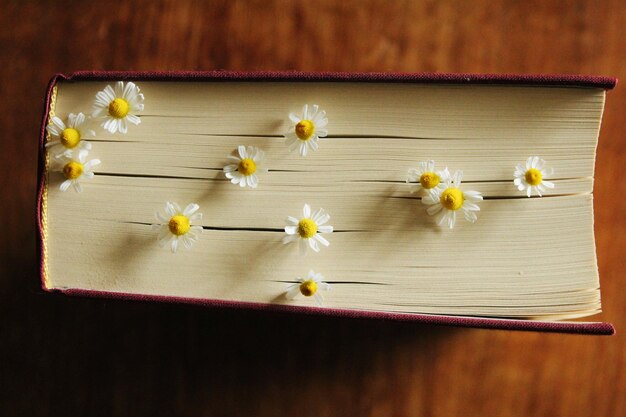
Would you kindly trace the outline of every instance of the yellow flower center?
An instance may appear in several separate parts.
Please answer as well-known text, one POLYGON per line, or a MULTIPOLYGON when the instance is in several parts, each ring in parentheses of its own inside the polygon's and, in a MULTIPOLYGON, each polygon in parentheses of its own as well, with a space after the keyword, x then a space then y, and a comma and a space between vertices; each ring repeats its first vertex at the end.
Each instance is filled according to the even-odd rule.
POLYGON ((301 120, 295 127, 295 132, 298 138, 304 141, 309 140, 315 131, 315 126, 312 121, 308 120, 301 120))
POLYGON ((63 146, 71 149, 76 147, 79 143, 81 138, 79 131, 73 128, 66 128, 61 132, 60 136, 60 140, 63 146))
POLYGON ((120 119, 125 117, 128 113, 130 109, 128 102, 124 99, 120 98, 116 98, 109 104, 108 109, 110 115, 115 118, 120 119))
POLYGON ((440 182, 440 176, 433 172, 424 172, 420 177, 419 181, 423 188, 426 189, 431 189, 437 186, 440 182))
POLYGON ((69 161, 63 168, 63 173, 66 178, 72 180, 79 178, 82 174, 84 170, 83 164, 75 161, 69 161))
POLYGON ((542 180, 542 174, 540 170, 533 168, 531 168, 526 171, 525 175, 525 179, 527 183, 533 186, 535 186, 541 184, 542 180))
POLYGON ((313 280, 309 279, 301 283, 299 287, 301 294, 307 297, 309 297, 315 294, 317 290, 317 283, 313 280))
POLYGON ((310 238, 314 236, 317 232, 318 227, 316 223, 312 219, 303 219, 299 221, 298 228, 298 234, 303 238, 310 238))
POLYGON ((175 235, 180 236, 185 234, 189 231, 190 227, 190 222, 189 218, 181 214, 179 214, 172 217, 169 221, 168 226, 171 233, 175 235))
POLYGON ((249 176, 255 173, 257 169, 256 163, 255 163, 253 159, 249 158, 245 158, 240 161, 238 168, 238 171, 245 176, 249 176))
POLYGON ((451 187, 446 189, 442 194, 440 198, 440 203, 441 201, 442 206, 449 210, 457 210, 461 208, 464 201, 464 197, 462 192, 460 189, 451 187))

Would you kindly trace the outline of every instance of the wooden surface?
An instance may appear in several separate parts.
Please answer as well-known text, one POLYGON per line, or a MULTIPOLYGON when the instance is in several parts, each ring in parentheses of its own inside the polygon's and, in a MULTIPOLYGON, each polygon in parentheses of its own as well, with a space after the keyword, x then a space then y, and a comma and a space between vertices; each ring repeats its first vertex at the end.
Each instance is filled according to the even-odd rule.
POLYGON ((40 292, 35 254, 36 143, 46 82, 54 72, 82 69, 280 69, 373 71, 540 72, 601 74, 626 78, 626 4, 622 1, 477 2, 325 1, 290 2, 272 1, 204 3, 178 0, 113 3, 5 1, 0 7, 0 127, 0 176, 2 232, 0 236, 0 405, 1 415, 126 416, 133 415, 242 416, 448 416, 453 415, 626 416, 626 265, 623 253, 626 242, 626 183, 623 179, 626 151, 623 125, 626 97, 623 86, 609 93, 598 153, 595 194, 597 246, 605 312, 597 318, 613 322, 619 331, 615 337, 589 337, 458 329, 378 322, 210 310, 196 307, 62 297, 40 292))

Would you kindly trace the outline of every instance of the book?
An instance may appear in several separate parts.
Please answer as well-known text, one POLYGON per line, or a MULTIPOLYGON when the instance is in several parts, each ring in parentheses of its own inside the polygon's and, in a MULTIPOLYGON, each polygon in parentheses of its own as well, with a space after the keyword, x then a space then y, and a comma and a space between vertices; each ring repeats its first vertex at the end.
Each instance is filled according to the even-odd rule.
POLYGON ((597 143, 606 93, 617 81, 607 77, 444 74, 404 74, 256 73, 216 71, 171 73, 81 72, 53 77, 49 85, 41 129, 38 215, 42 286, 46 290, 68 294, 195 303, 207 305, 357 317, 372 317, 472 327, 605 334, 613 334, 612 324, 572 320, 600 313, 601 301, 593 229, 593 176, 597 143), (52 151, 62 129, 79 122, 89 147, 52 151), (424 167, 438 179, 432 189, 419 174, 424 167), (127 98, 118 109, 112 100, 117 96, 127 98), (539 173, 538 187, 533 185, 532 172, 539 173), (242 164, 259 163, 258 171, 242 164))

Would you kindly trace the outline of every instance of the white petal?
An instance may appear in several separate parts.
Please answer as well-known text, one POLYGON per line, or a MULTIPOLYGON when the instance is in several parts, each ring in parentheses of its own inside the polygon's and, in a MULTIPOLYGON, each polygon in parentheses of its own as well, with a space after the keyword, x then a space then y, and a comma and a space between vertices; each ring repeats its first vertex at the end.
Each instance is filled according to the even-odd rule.
POLYGON ((311 111, 310 109, 309 114, 310 115, 309 119, 314 121, 315 120, 319 109, 319 105, 315 104, 314 103, 311 107, 311 111))
POLYGON ((124 89, 124 82, 122 81, 118 81, 115 85, 115 90, 114 90, 116 97, 123 97, 124 89))
POLYGON ((86 158, 88 154, 89 153, 85 150, 80 150, 78 153, 78 161, 83 164, 85 163, 86 158))
POLYGON ((127 125, 126 118, 123 118, 118 120, 118 128, 120 133, 125 134, 126 134, 128 130, 127 125))
POLYGON ((249 177, 250 183, 249 181, 249 185, 253 188, 256 188, 258 185, 258 177, 254 174, 249 177))
POLYGON ((171 249, 172 253, 176 253, 176 252, 178 248, 178 238, 173 238, 171 242, 171 249))
POLYGON ((286 226, 285 225, 284 231, 289 235, 293 235, 297 232, 298 228, 298 226, 290 225, 286 226))
POLYGON ((303 208, 303 217, 309 219, 311 215, 311 208, 309 204, 305 204, 303 208))
POLYGON ((69 179, 65 181, 60 185, 60 190, 64 192, 71 186, 72 180, 69 180, 69 179))
POLYGON ((449 210, 441 210, 437 216, 436 219, 437 225, 441 226, 445 223, 447 223, 450 212, 449 210))
POLYGON ((79 127, 83 125, 86 119, 85 115, 81 112, 80 112, 76 115, 75 126, 75 127, 79 127))
POLYGON ((333 231, 333 226, 327 225, 321 225, 323 226, 318 226, 318 231, 321 233, 332 233, 333 231))
POLYGON ((471 211, 464 211, 464 215, 466 220, 472 223, 474 223, 477 219, 477 214, 471 211))
POLYGON ((107 118, 102 124, 101 126, 107 131, 112 134, 116 132, 117 128, 116 120, 111 118, 107 118))
POLYGON ((286 220, 287 223, 293 225, 298 225, 299 221, 299 220, 294 217, 290 216, 288 216, 286 220))
POLYGON ((84 169, 88 171, 89 171, 94 167, 101 164, 101 161, 98 159, 92 159, 84 164, 84 169))
POLYGON ((464 208, 471 211, 480 211, 480 207, 474 203, 471 202, 466 200, 463 204, 463 208, 464 208))
POLYGON ((126 119, 129 123, 131 123, 135 125, 139 125, 141 123, 141 119, 137 116, 132 114, 127 114, 126 119))
POLYGON ((255 155, 253 159, 256 163, 262 162, 264 160, 265 154, 263 150, 256 148, 255 149, 255 155))
POLYGON ((58 131, 63 131, 66 127, 65 123, 58 117, 54 116, 56 117, 53 117, 51 121, 52 121, 53 125, 57 127, 60 130, 58 131))
POLYGON ((193 241, 186 235, 183 235, 182 238, 184 246, 188 249, 190 249, 192 246, 193 241))
POLYGON ((299 117, 293 113, 290 113, 289 115, 289 119, 295 124, 299 123, 301 121, 300 117, 299 117))
POLYGON ((135 84, 132 82, 127 82, 123 90, 122 97, 128 101, 134 99, 137 93, 136 91, 135 84))
POLYGON ((156 225, 159 229, 159 233, 157 238, 160 242, 164 243, 168 242, 166 241, 171 237, 169 229, 167 225, 156 225))
POLYGON ((329 221, 330 219, 330 215, 324 212, 323 213, 320 218, 319 217, 316 221, 316 224, 319 226, 323 225, 329 221))
POLYGON ((187 216, 188 217, 195 213, 199 208, 199 205, 194 203, 191 203, 187 205, 183 211, 183 215, 187 216))
POLYGON ((438 213, 442 210, 443 206, 440 204, 433 204, 427 208, 427 213, 432 216, 438 213))
POLYGON ((292 242, 298 239, 298 235, 288 235, 282 238, 282 242, 283 244, 287 244, 292 242))
POLYGON ((534 156, 531 163, 531 167, 536 169, 538 165, 539 161, 539 157, 538 156, 534 156))
POLYGON ((307 241, 312 250, 316 251, 314 252, 319 252, 320 250, 319 246, 316 240, 310 238, 308 239, 303 239, 303 241, 307 241))
POLYGON ((543 185, 548 188, 553 189, 555 188, 555 184, 553 182, 549 181, 543 181, 542 184, 543 185))
POLYGON ((315 239, 320 243, 328 247, 329 245, 330 244, 328 240, 327 240, 319 234, 315 234, 313 237, 315 239))
POLYGON ((452 211, 449 213, 448 220, 448 226, 450 229, 454 228, 456 220, 456 211, 452 211))
POLYGON ((456 188, 460 187, 463 175, 463 173, 461 170, 457 170, 454 175, 452 179, 453 183, 454 184, 456 188))
POLYGON ((294 284, 290 286, 289 286, 287 291, 286 296, 288 299, 292 299, 296 297, 300 292, 299 288, 299 284, 294 284))
POLYGON ((323 305, 324 299, 322 295, 318 292, 316 292, 313 297, 316 302, 316 304, 320 307, 324 306, 323 305))
POLYGON ((171 217, 177 214, 178 214, 179 210, 177 204, 174 203, 167 201, 165 207, 166 214, 167 214, 171 217))
POLYGON ((246 146, 241 145, 239 146, 238 147, 238 153, 241 159, 243 159, 247 158, 247 153, 245 147, 246 146))
POLYGON ((307 241, 309 239, 299 239, 299 255, 302 256, 306 255, 308 246, 307 241))

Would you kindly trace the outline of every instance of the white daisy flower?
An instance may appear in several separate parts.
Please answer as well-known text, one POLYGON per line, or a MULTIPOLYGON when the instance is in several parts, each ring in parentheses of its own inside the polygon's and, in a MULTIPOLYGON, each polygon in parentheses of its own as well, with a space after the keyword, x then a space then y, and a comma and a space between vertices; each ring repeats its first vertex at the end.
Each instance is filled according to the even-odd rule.
POLYGON ((449 177, 449 172, 447 169, 441 170, 435 170, 435 160, 429 160, 427 161, 423 161, 418 164, 418 168, 413 168, 409 169, 408 174, 407 183, 413 183, 417 182, 417 187, 411 192, 417 192, 421 195, 424 195, 437 189, 442 192, 445 187, 445 182, 449 177))
POLYGON ((93 167, 98 165, 102 162, 98 159, 86 160, 88 153, 86 150, 80 150, 77 155, 68 156, 63 154, 59 159, 63 164, 62 172, 66 179, 60 186, 60 190, 64 192, 72 185, 77 193, 82 191, 80 181, 84 179, 90 179, 94 177, 92 170, 93 167))
POLYGON ((300 255, 305 255, 309 247, 316 252, 320 251, 319 243, 328 247, 330 243, 319 233, 333 233, 333 227, 329 225, 325 225, 330 219, 330 215, 320 208, 312 214, 310 206, 305 204, 303 210, 303 216, 300 220, 291 216, 287 217, 287 225, 284 229, 287 234, 282 240, 284 244, 299 240, 299 249, 300 255))
POLYGON ((306 156, 309 149, 314 151, 318 149, 319 138, 327 136, 328 132, 326 128, 328 121, 325 111, 319 109, 319 105, 312 105, 310 109, 306 103, 302 111, 302 116, 300 117, 293 113, 288 116, 293 123, 290 129, 285 135, 286 139, 285 143, 288 145, 291 152, 298 148, 300 156, 306 156))
POLYGON ((331 289, 331 287, 327 282, 323 282, 324 278, 321 273, 316 273, 312 270, 310 270, 306 279, 301 277, 297 277, 297 283, 293 284, 288 287, 286 296, 290 299, 293 299, 299 295, 309 297, 313 296, 318 306, 322 307, 324 299, 319 292, 319 290, 327 291, 331 289))
POLYGON ((476 212, 480 210, 479 206, 476 203, 483 200, 481 193, 474 191, 461 191, 460 188, 462 176, 462 171, 457 171, 451 179, 447 173, 448 178, 445 182, 445 186, 442 192, 438 190, 422 198, 422 203, 428 205, 427 211, 429 215, 438 215, 437 220, 437 224, 441 226, 446 223, 449 228, 453 228, 456 221, 456 214, 458 210, 462 211, 466 220, 473 223, 477 220, 476 212))
POLYGON ((140 124, 141 120, 135 113, 144 110, 144 96, 140 93, 140 89, 132 82, 127 82, 126 85, 122 81, 118 81, 113 89, 109 84, 101 91, 96 94, 96 98, 94 103, 92 116, 95 118, 105 118, 101 125, 104 129, 113 134, 119 131, 121 133, 127 133, 128 123, 136 125, 140 124))
POLYGON ((91 144, 83 138, 85 137, 95 137, 95 132, 90 129, 86 129, 85 124, 86 118, 83 113, 74 114, 70 113, 67 119, 67 125, 58 117, 53 117, 50 124, 45 128, 52 138, 45 146, 50 149, 53 155, 57 158, 61 155, 70 157, 74 151, 91 150, 91 144))
POLYGON ((556 186, 553 182, 545 181, 544 178, 553 174, 553 169, 546 169, 544 160, 537 156, 531 156, 526 161, 525 168, 523 164, 518 164, 514 172, 514 185, 521 191, 526 190, 527 197, 530 197, 533 190, 541 197, 546 188, 552 189, 556 186))
POLYGON ((242 145, 238 147, 238 156, 231 155, 228 158, 237 162, 236 164, 231 164, 227 165, 223 168, 226 178, 230 179, 232 184, 239 184, 240 187, 245 187, 246 185, 252 188, 256 188, 258 184, 258 178, 256 174, 260 172, 267 172, 267 169, 262 168, 260 165, 264 159, 264 152, 253 146, 244 147, 242 145))
POLYGON ((168 242, 172 252, 176 253, 181 239, 185 247, 189 249, 194 242, 198 240, 198 235, 203 231, 202 226, 198 225, 191 225, 191 222, 201 220, 203 215, 197 212, 199 208, 198 204, 192 203, 187 205, 183 211, 178 204, 171 202, 165 202, 165 215, 160 212, 156 212, 156 217, 161 223, 152 225, 153 229, 159 231, 158 240, 161 247, 164 247, 168 242))

